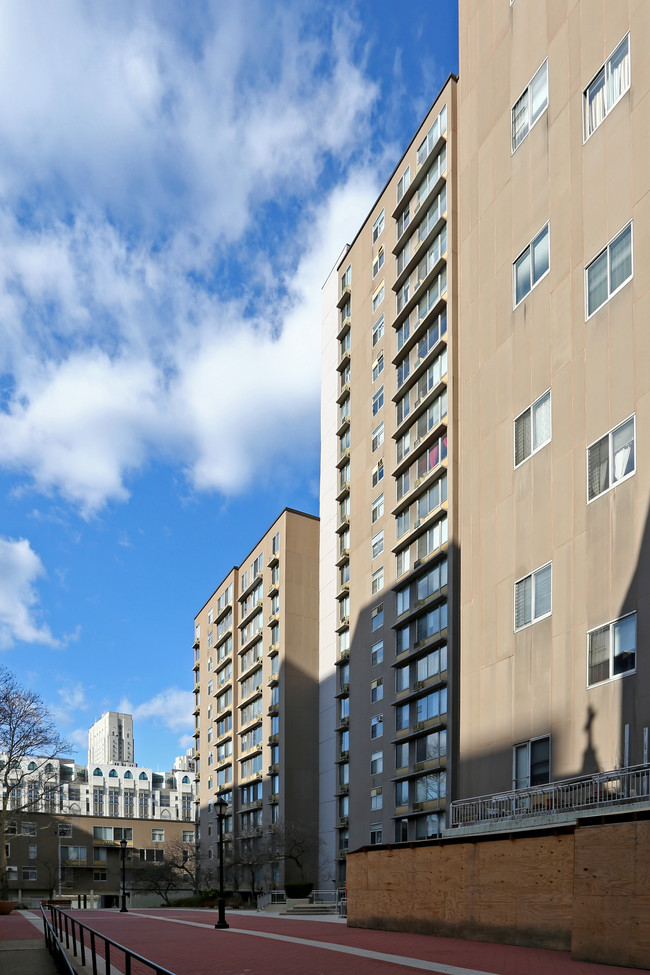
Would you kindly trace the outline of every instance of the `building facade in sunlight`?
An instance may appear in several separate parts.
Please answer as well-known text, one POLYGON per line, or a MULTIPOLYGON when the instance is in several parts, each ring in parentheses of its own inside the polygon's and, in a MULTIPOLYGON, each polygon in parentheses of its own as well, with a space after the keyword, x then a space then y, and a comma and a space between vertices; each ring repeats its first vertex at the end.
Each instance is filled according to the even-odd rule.
POLYGON ((459 161, 458 499, 461 579, 460 758, 458 788, 461 797, 495 792, 647 763, 650 720, 650 671, 646 650, 650 613, 650 348, 647 312, 650 302, 650 73, 645 52, 650 25, 648 4, 460 0, 459 161))
POLYGON ((329 862, 320 883, 345 883, 347 851, 361 846, 431 838, 444 829, 454 750, 457 591, 456 526, 457 517, 456 368, 456 79, 446 83, 354 240, 346 248, 323 288, 321 453, 320 664, 321 833, 329 862))
POLYGON ((317 714, 318 710, 318 518, 286 508, 239 566, 230 571, 195 617, 194 673, 197 798, 202 853, 217 866, 219 824, 215 802, 224 801, 223 830, 227 884, 241 890, 267 889, 299 878, 316 883, 318 866, 317 796, 318 792, 317 714), (290 847, 296 858, 286 858, 290 847))
POLYGON ((127 764, 133 764, 135 747, 133 735, 133 720, 130 714, 114 712, 107 712, 90 727, 88 735, 88 761, 89 765, 100 763, 127 764))

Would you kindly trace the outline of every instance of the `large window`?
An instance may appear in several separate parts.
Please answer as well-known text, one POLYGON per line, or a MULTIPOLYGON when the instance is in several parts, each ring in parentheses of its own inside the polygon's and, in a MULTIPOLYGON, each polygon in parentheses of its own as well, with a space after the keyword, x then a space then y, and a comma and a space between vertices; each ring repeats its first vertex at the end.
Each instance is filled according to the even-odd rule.
POLYGON ((511 114, 512 138, 512 152, 514 153, 548 106, 548 64, 546 60, 538 70, 525 90, 512 107, 511 114))
POLYGON ((635 473, 635 417, 634 414, 587 449, 587 480, 588 502, 592 500, 635 473))
POLYGON ((636 668, 636 612, 588 632, 588 685, 590 686, 635 672, 636 668))
POLYGON ((549 242, 549 224, 547 224, 527 246, 514 262, 513 267, 513 307, 517 306, 548 271, 550 265, 549 242))
POLYGON ((514 745, 513 753, 513 789, 521 789, 548 783, 550 779, 550 736, 545 736, 514 745))
POLYGON ((378 497, 373 500, 371 507, 371 523, 373 524, 384 515, 384 495, 382 492, 378 497))
POLYGON ((628 34, 619 45, 584 91, 584 137, 586 141, 629 88, 631 79, 630 66, 630 47, 628 34))
POLYGON ((514 588, 515 616, 515 630, 521 629, 551 614, 552 608, 552 563, 548 563, 534 572, 517 581, 514 588))
POLYGON ((385 211, 383 208, 380 213, 373 223, 372 232, 372 243, 374 244, 382 233, 384 229, 385 223, 385 211))
POLYGON ((373 396, 372 401, 372 415, 375 416, 384 405, 384 386, 382 385, 373 396))
POLYGON ((372 328, 372 346, 374 347, 384 335, 384 315, 382 314, 379 319, 375 323, 372 328))
POLYGON ((384 422, 382 421, 379 426, 374 429, 372 433, 372 440, 371 444, 372 448, 372 452, 374 452, 383 444, 384 440, 384 422))
POLYGON ((514 465, 518 466, 551 440, 551 392, 548 390, 514 420, 514 465))
POLYGON ((632 223, 630 223, 607 245, 587 267, 585 273, 585 287, 586 319, 591 316, 631 279, 633 273, 632 252, 632 223))

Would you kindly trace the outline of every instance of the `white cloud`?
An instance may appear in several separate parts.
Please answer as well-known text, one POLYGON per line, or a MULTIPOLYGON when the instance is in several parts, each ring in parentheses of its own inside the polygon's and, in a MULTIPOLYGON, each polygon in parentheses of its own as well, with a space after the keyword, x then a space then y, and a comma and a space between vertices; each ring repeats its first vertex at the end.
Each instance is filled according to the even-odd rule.
MULTIPOLYGON (((192 724, 193 698, 192 692, 173 687, 162 691, 149 700, 138 705, 134 708, 124 707, 125 713, 132 713, 134 720, 154 719, 173 731, 184 731, 192 724)), ((130 702, 124 700, 120 705, 120 710, 130 702)))
POLYGON ((35 584, 45 573, 41 560, 33 550, 28 540, 22 539, 16 540, 0 537, 0 649, 11 647, 17 642, 38 643, 55 647, 60 644, 52 635, 48 626, 38 624, 39 607, 35 584))
POLYGON ((43 493, 62 495, 88 517, 109 502, 127 501, 134 475, 154 458, 182 467, 195 489, 237 492, 264 475, 273 476, 318 447, 320 288, 335 258, 371 205, 378 186, 359 155, 352 178, 343 175, 352 153, 365 152, 365 136, 376 89, 357 62, 354 21, 322 10, 314 17, 303 3, 196 6, 197 23, 175 23, 179 12, 156 5, 115 3, 110 11, 69 0, 49 13, 29 2, 0 5, 0 269, 1 373, 7 377, 0 399, 0 464, 43 493), (332 158, 341 177, 333 191, 324 174, 332 158), (30 221, 18 216, 22 199, 37 199, 30 221))

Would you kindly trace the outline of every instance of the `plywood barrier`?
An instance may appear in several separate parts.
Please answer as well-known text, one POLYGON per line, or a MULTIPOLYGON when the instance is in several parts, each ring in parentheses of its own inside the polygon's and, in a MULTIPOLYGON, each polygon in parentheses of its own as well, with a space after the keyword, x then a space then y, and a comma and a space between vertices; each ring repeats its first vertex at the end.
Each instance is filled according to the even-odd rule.
POLYGON ((574 958, 637 967, 650 967, 650 821, 564 828, 555 832, 537 832, 408 846, 362 850, 348 855, 348 923, 353 926, 399 930, 522 945, 571 950, 574 958))

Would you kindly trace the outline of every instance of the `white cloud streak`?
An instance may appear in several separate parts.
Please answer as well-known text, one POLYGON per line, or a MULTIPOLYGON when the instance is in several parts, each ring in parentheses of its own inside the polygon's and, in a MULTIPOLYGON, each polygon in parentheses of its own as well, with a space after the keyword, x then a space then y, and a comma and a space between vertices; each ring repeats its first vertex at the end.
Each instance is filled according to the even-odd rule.
POLYGON ((8 649, 17 642, 47 645, 53 647, 59 646, 59 642, 55 639, 46 625, 38 625, 39 608, 36 587, 37 582, 45 573, 41 560, 33 550, 28 540, 24 539, 17 540, 0 537, 0 649, 8 649))

